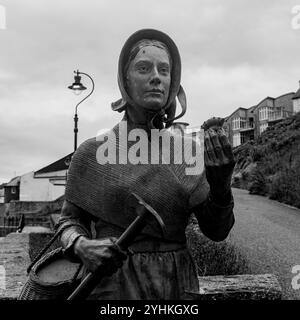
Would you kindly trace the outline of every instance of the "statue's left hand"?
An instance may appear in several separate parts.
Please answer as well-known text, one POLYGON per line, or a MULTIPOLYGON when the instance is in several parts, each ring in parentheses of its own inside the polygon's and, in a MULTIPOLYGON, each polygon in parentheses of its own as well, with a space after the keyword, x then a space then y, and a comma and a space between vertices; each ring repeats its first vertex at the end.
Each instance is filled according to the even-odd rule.
POLYGON ((210 192, 214 199, 218 199, 222 200, 227 195, 230 190, 231 180, 235 164, 235 160, 231 146, 223 128, 218 128, 217 130, 211 129, 205 130, 204 143, 205 147, 204 154, 204 159, 206 175, 207 180, 210 186, 210 192))

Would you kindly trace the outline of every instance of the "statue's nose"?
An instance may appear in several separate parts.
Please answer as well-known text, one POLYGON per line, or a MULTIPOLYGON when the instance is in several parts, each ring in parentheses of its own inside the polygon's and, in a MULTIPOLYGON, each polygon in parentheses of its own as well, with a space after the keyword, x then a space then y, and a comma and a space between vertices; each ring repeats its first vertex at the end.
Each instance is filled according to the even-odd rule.
POLYGON ((162 82, 161 81, 159 77, 153 77, 150 82, 150 83, 154 85, 158 85, 162 82))
POLYGON ((157 85, 161 83, 160 76, 158 71, 157 68, 153 68, 151 78, 150 83, 154 85, 157 85))

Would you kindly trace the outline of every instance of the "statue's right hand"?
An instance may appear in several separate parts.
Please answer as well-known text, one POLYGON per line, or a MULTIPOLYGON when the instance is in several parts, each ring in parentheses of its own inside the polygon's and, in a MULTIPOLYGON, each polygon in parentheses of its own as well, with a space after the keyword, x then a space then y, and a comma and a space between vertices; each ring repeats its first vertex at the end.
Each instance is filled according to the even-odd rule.
POLYGON ((74 248, 74 252, 81 260, 85 266, 90 272, 94 272, 101 267, 101 271, 106 275, 110 275, 114 273, 123 265, 123 261, 127 258, 127 254, 115 243, 117 239, 113 238, 109 238, 98 240, 90 240, 83 236, 81 236, 75 243, 74 248))

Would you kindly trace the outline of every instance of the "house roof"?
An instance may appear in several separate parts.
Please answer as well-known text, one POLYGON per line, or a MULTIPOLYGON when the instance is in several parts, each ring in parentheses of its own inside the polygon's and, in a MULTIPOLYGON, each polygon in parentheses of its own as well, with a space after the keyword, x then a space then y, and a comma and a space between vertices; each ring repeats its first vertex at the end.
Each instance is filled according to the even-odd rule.
POLYGON ((70 160, 73 154, 73 152, 66 156, 52 163, 47 166, 42 168, 35 172, 35 174, 45 173, 59 171, 68 169, 69 165, 67 163, 66 165, 66 160, 70 160))
POLYGON ((276 100, 284 96, 290 95, 294 95, 296 93, 294 92, 290 92, 283 94, 275 98, 275 100, 276 100))
POLYGON ((256 105, 252 106, 247 109, 249 113, 250 112, 251 112, 255 109, 256 105))
POLYGON ((296 99, 300 98, 300 87, 297 92, 296 92, 292 98, 292 99, 296 99))
MULTIPOLYGON (((253 110, 257 108, 256 107, 259 107, 262 102, 268 99, 270 99, 274 101, 275 101, 280 98, 284 96, 291 95, 295 93, 293 92, 290 92, 283 94, 279 96, 278 96, 275 98, 268 96, 262 100, 258 103, 253 110)), ((299 96, 300 98, 300 94, 299 92, 299 96)), ((293 98, 291 99, 294 99, 294 95, 293 98)), ((300 90, 299 88, 298 92, 300 90)))
POLYGON ((6 185, 6 183, 2 183, 1 185, 0 183, 0 190, 4 188, 6 185))
POLYGON ((8 187, 19 186, 20 180, 20 178, 22 177, 18 176, 13 178, 3 187, 8 187))
POLYGON ((273 100, 274 102, 275 98, 268 96, 266 97, 259 102, 258 104, 253 107, 252 111, 254 111, 258 106, 259 108, 261 104, 266 100, 273 100))
POLYGON ((247 110, 247 109, 243 107, 240 107, 238 108, 234 111, 228 116, 225 118, 225 122, 226 121, 235 113, 239 110, 241 109, 246 110, 247 110))
POLYGON ((266 100, 270 99, 274 101, 282 97, 287 95, 291 95, 294 94, 292 98, 292 99, 296 99, 300 98, 300 87, 296 93, 292 92, 289 92, 281 95, 275 98, 268 96, 263 99, 257 104, 253 106, 248 108, 249 109, 245 108, 242 107, 238 108, 234 111, 228 116, 225 118, 225 122, 226 121, 236 112, 241 109, 247 110, 248 112, 252 112, 266 100))

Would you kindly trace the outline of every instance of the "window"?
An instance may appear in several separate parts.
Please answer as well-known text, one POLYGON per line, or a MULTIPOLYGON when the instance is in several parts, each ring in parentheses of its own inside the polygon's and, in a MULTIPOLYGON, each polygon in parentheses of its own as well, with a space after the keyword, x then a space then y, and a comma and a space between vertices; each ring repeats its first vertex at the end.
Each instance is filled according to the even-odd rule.
POLYGON ((300 99, 298 98, 299 99, 294 99, 293 102, 293 112, 295 113, 300 111, 300 99))
POLYGON ((259 110, 259 120, 265 120, 269 119, 274 112, 274 108, 269 106, 264 106, 266 107, 261 107, 259 110))
POLYGON ((246 133, 242 133, 241 136, 241 144, 246 143, 244 142, 248 141, 248 137, 246 133))
POLYGON ((233 136, 233 147, 239 146, 241 144, 241 140, 240 133, 235 133, 233 136))
POLYGON ((261 109, 260 107, 259 114, 259 120, 266 120, 267 118, 267 107, 262 107, 261 109))
POLYGON ((240 128, 242 129, 246 128, 247 123, 246 118, 240 118, 240 128))
POLYGON ((232 126, 233 130, 241 129, 240 128, 240 117, 237 117, 233 118, 232 122, 232 126))
POLYGON ((246 127, 246 124, 247 122, 245 117, 236 117, 232 119, 232 130, 242 129, 246 127))

